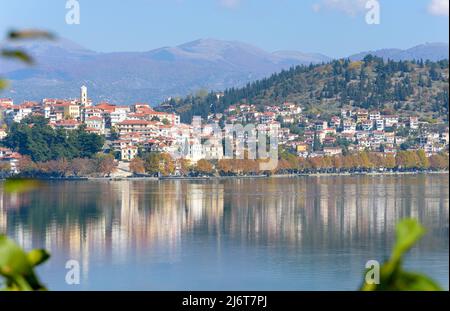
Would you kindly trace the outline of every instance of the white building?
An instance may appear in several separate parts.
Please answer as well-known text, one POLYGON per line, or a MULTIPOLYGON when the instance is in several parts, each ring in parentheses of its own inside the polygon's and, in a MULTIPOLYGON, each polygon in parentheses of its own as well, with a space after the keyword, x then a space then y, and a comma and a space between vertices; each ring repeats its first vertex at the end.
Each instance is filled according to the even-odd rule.
POLYGON ((385 127, 393 127, 393 126, 398 124, 399 120, 398 116, 392 115, 386 115, 385 117, 384 115, 385 127))
POLYGON ((409 125, 411 129, 418 129, 419 127, 419 121, 418 117, 414 116, 411 116, 409 119, 409 125))
POLYGON ((13 109, 12 109, 5 111, 5 120, 7 124, 10 124, 14 122, 20 123, 22 120, 33 112, 32 108, 30 107, 18 105, 19 106, 14 106, 13 109))
POLYGON ((124 110, 120 109, 116 109, 113 113, 112 111, 110 115, 111 121, 111 126, 116 126, 117 124, 122 122, 126 120, 127 118, 127 112, 124 110))
POLYGON ((382 119, 378 119, 374 122, 376 122, 376 130, 380 131, 384 131, 384 120, 382 119))
POLYGON ((101 134, 104 134, 105 132, 105 121, 102 117, 98 117, 94 116, 85 120, 85 125, 86 123, 87 128, 92 129, 98 130, 101 134))
POLYGON ((123 147, 121 147, 121 157, 122 161, 130 161, 134 159, 137 156, 138 152, 138 148, 135 146, 131 145, 127 145, 123 147))

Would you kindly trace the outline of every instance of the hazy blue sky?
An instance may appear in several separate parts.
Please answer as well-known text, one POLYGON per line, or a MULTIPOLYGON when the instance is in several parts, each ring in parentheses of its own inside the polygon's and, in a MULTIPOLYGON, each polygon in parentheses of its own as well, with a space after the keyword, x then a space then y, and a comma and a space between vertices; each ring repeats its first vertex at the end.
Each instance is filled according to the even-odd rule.
POLYGON ((425 42, 448 42, 448 0, 379 0, 381 7, 381 25, 369 25, 365 23, 365 0, 127 0, 79 0, 81 11, 81 25, 69 25, 65 24, 66 0, 0 0, 0 32, 5 33, 9 28, 32 27, 49 29, 88 48, 99 51, 143 51, 165 46, 172 46, 201 38, 212 38, 243 41, 256 45, 269 51, 282 50, 298 50, 308 52, 320 52, 334 57, 345 56, 359 51, 389 47, 407 48, 425 42))

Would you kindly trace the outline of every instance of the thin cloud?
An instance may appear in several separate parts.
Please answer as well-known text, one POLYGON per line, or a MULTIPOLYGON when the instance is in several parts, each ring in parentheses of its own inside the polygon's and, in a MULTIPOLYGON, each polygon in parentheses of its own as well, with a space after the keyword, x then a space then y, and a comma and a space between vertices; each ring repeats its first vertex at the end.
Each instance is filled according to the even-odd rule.
POLYGON ((314 4, 313 4, 312 8, 314 12, 318 12, 326 10, 335 10, 351 16, 357 15, 365 11, 365 6, 368 0, 322 0, 314 4))
POLYGON ((449 0, 432 0, 428 7, 428 12, 433 15, 444 16, 449 16, 449 0))

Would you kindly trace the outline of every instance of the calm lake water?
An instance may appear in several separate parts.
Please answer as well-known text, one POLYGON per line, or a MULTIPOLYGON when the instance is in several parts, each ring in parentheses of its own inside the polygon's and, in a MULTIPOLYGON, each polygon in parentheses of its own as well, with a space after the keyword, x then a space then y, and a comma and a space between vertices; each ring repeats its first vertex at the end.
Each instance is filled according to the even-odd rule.
POLYGON ((251 180, 243 179, 208 181, 114 181, 48 182, 35 192, 21 194, 5 194, 0 183, 0 232, 5 232, 27 249, 42 247, 51 250, 52 259, 37 271, 50 289, 57 290, 356 290, 360 284, 365 263, 373 259, 381 261, 387 257, 394 240, 396 221, 406 217, 416 217, 428 229, 428 233, 419 245, 413 249, 406 259, 407 267, 430 275, 448 289, 449 283, 449 175, 276 178, 251 180), (65 281, 67 260, 76 259, 81 265, 81 285, 67 285, 65 281))

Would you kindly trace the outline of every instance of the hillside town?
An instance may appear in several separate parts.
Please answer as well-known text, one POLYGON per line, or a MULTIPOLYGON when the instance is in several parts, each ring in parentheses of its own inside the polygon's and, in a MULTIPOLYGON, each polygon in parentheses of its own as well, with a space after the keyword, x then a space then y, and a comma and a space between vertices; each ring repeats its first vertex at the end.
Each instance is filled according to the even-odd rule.
MULTIPOLYGON (((204 144, 205 139, 213 139, 213 133, 204 129, 211 125, 217 125, 229 136, 223 124, 258 124, 258 131, 277 133, 279 148, 304 159, 339 156, 365 151, 385 155, 395 155, 400 151, 414 151, 423 150, 427 157, 444 152, 448 152, 449 140, 448 124, 433 124, 416 116, 402 116, 395 114, 386 114, 382 111, 370 111, 343 106, 340 113, 326 119, 319 115, 313 117, 305 115, 300 104, 288 103, 281 105, 265 106, 263 111, 252 104, 236 104, 229 107, 222 113, 209 114, 208 118, 201 121, 201 135, 197 134, 194 124, 185 124, 180 122, 180 116, 173 113, 156 111, 149 104, 141 103, 130 105, 114 105, 103 101, 94 105, 88 97, 87 86, 82 86, 79 99, 44 99, 40 102, 29 101, 18 104, 7 98, 0 99, 1 124, 0 133, 0 141, 7 137, 9 129, 13 123, 18 123, 30 116, 43 116, 52 128, 72 131, 83 127, 86 132, 98 134, 106 138, 103 152, 112 154, 121 163, 128 163, 144 152, 156 152, 168 154, 175 158, 180 153, 180 146, 187 146, 181 158, 194 164, 203 159, 221 160, 227 157, 221 141, 211 144, 204 144)), ((17 151, 2 147, 0 151, 0 162, 9 164, 12 173, 19 173, 17 162, 23 157, 17 151)))

